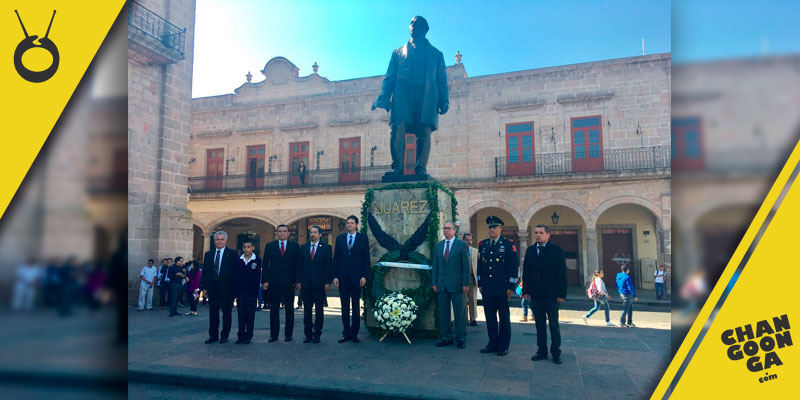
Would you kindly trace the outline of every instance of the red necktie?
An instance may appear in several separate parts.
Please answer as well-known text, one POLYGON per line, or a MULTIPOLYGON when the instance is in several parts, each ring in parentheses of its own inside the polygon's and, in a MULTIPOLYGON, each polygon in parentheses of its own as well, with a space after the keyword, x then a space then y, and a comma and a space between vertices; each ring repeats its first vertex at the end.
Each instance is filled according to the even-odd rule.
POLYGON ((285 252, 284 243, 282 240, 280 243, 280 250, 281 256, 284 256, 285 252))
POLYGON ((311 256, 311 260, 314 260, 315 256, 315 251, 316 245, 314 244, 312 244, 311 256))
POLYGON ((446 247, 444 255, 445 262, 447 262, 449 257, 450 251, 450 240, 446 241, 446 247))

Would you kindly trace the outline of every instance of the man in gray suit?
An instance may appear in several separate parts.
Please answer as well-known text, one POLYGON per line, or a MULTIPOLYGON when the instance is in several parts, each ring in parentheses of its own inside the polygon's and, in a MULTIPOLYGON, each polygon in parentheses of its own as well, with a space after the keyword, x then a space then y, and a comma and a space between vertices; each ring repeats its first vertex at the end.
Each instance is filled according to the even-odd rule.
POLYGON ((450 325, 451 321, 450 311, 452 305, 455 330, 455 340, 459 349, 465 348, 466 319, 465 314, 465 295, 469 289, 470 263, 467 243, 455 238, 455 227, 452 222, 448 222, 442 227, 445 239, 436 244, 433 257, 433 289, 438 295, 438 299, 440 322, 440 328, 444 337, 436 346, 440 347, 454 344, 454 333, 450 325))

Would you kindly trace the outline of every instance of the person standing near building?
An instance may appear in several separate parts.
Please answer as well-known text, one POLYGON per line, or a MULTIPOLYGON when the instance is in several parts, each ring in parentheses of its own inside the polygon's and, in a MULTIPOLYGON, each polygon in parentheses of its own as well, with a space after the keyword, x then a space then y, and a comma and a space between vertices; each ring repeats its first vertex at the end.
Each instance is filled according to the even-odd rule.
POLYGON ((34 258, 29 258, 26 263, 19 266, 16 273, 16 280, 14 286, 12 305, 12 309, 16 311, 33 311, 36 294, 36 289, 40 280, 41 272, 34 258))
POLYGON ((657 299, 661 300, 664 295, 665 289, 665 276, 666 278, 665 264, 661 263, 657 268, 654 273, 654 279, 656 295, 657 299))
POLYGON ((205 341, 206 345, 218 341, 222 344, 227 343, 231 328, 232 320, 231 314, 233 305, 232 288, 232 276, 235 265, 239 259, 234 250, 226 247, 228 235, 225 231, 219 231, 214 234, 214 244, 215 248, 207 252, 204 257, 203 270, 200 290, 207 290, 209 309, 209 338, 205 341), (222 311, 222 331, 219 330, 220 319, 219 312, 222 311))
POLYGON ((200 293, 200 284, 202 277, 202 271, 200 261, 202 259, 202 255, 197 256, 199 257, 194 258, 187 270, 187 274, 188 282, 186 286, 186 290, 190 300, 190 311, 185 314, 186 315, 197 316, 197 309, 200 293))
POLYGON ((608 301, 610 297, 607 291, 606 286, 603 280, 604 276, 603 270, 599 269, 594 269, 592 281, 590 284, 590 292, 594 294, 593 298, 594 304, 593 308, 589 310, 587 314, 582 317, 585 324, 588 324, 588 319, 602 306, 605 308, 605 320, 607 326, 615 326, 610 320, 610 307, 608 301))
POLYGON ((175 263, 169 266, 168 271, 168 275, 170 283, 169 299, 170 307, 169 317, 182 315, 177 312, 177 306, 183 290, 183 280, 186 276, 185 270, 183 265, 184 263, 183 257, 179 256, 175 258, 175 263))
POLYGON ((169 265, 168 258, 163 258, 162 263, 159 268, 158 277, 159 301, 159 311, 161 311, 164 307, 168 306, 167 299, 167 294, 169 291, 169 282, 168 273, 169 265))
POLYGON ((303 161, 301 160, 297 169, 298 174, 300 178, 301 184, 303 186, 305 186, 305 182, 306 174, 307 169, 303 161))
POLYGON ((489 216, 486 220, 489 238, 481 241, 479 248, 478 273, 477 278, 478 286, 482 296, 489 340, 488 345, 479 351, 484 354, 496 352, 498 356, 506 356, 510 345, 511 333, 509 302, 512 292, 515 290, 519 273, 519 262, 516 249, 510 241, 501 235, 503 222, 499 217, 489 216))
POLYGON ((469 288, 469 277, 471 269, 467 244, 455 237, 455 225, 451 222, 446 222, 442 228, 445 239, 437 243, 434 249, 432 274, 433 290, 438 295, 439 317, 439 324, 443 339, 436 344, 437 347, 452 345, 455 341, 459 349, 465 348, 466 322, 465 295, 469 288), (451 328, 450 310, 452 305, 453 313, 453 324, 455 329, 451 328))
POLYGON ((473 238, 470 233, 466 233, 462 236, 462 240, 468 245, 468 251, 470 259, 470 279, 469 288, 466 295, 467 314, 468 322, 467 324, 471 326, 477 326, 476 313, 477 315, 477 267, 479 252, 473 245, 473 238))
POLYGON ((632 321, 633 307, 632 301, 639 301, 630 275, 630 267, 627 265, 622 265, 621 270, 616 277, 616 282, 618 290, 623 302, 620 320, 620 327, 635 327, 632 321))
POLYGON ((298 265, 300 258, 300 249, 298 243, 288 240, 289 230, 287 225, 282 224, 277 226, 276 231, 278 239, 266 245, 263 254, 262 285, 262 291, 268 298, 270 313, 269 323, 270 329, 269 343, 277 341, 280 333, 280 304, 282 300, 285 305, 285 319, 284 340, 289 343, 292 339, 294 324, 294 294, 299 285, 298 265))
POLYGON ((547 359, 547 324, 549 323, 551 338, 550 352, 555 364, 561 364, 560 350, 561 340, 559 321, 559 307, 565 301, 567 293, 567 272, 565 256, 560 246, 549 242, 550 235, 549 228, 544 225, 537 225, 534 229, 535 245, 528 248, 525 255, 523 270, 523 279, 524 283, 523 294, 531 304, 535 322, 537 337, 537 353, 530 358, 534 361, 547 359))
POLYGON ((342 343, 351 340, 355 343, 359 342, 358 335, 360 328, 360 300, 361 288, 365 286, 370 272, 370 265, 369 244, 366 236, 357 232, 358 228, 358 218, 351 214, 346 220, 346 233, 342 233, 337 237, 333 262, 333 285, 339 288, 343 329, 342 334, 338 342, 342 343))
POLYGON ((320 240, 321 230, 320 226, 314 225, 309 229, 310 242, 302 245, 300 249, 300 261, 298 271, 300 282, 299 286, 302 291, 304 307, 304 328, 305 338, 303 343, 320 343, 320 339, 324 321, 324 305, 326 293, 330 288, 330 283, 332 279, 332 254, 330 246, 320 240), (312 308, 315 309, 315 317, 312 324, 312 308))
POLYGON ((236 344, 250 344, 253 336, 256 301, 258 289, 260 285, 262 266, 262 261, 254 252, 254 247, 251 239, 244 239, 242 248, 243 252, 235 266, 233 274, 234 295, 237 299, 237 304, 238 328, 236 344))
POLYGON ((158 273, 157 269, 154 265, 154 259, 149 259, 146 266, 143 267, 140 273, 140 287, 138 305, 137 311, 152 310, 153 304, 153 292, 158 273))

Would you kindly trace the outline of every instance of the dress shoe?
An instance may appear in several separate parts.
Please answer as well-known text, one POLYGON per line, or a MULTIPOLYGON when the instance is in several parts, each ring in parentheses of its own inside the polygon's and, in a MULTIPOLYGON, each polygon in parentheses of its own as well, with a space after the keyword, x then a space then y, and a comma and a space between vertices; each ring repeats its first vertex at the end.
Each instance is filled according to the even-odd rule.
POLYGON ((350 339, 353 343, 358 343, 361 341, 356 337, 354 337, 350 339))
POLYGON ((238 339, 233 343, 238 344, 243 344, 246 342, 242 339, 238 339))
POLYGON ((338 339, 338 343, 342 343, 346 342, 350 340, 350 338, 346 336, 343 336, 338 339))
POLYGON ((270 337, 268 340, 269 344, 270 343, 274 342, 278 340, 278 337, 270 337))
POLYGON ((475 321, 473 321, 469 323, 469 326, 476 326, 479 324, 475 321))
POLYGON ((321 341, 319 337, 315 337, 312 342, 314 343, 312 344, 319 344, 321 341))
POLYGON ((562 360, 561 360, 560 356, 557 356, 553 357, 553 363, 558 364, 562 364, 562 360))
POLYGON ((480 350, 480 353, 486 354, 491 353, 497 352, 497 350, 498 349, 487 346, 480 350))
POLYGON ((209 344, 217 342, 219 340, 216 338, 209 338, 203 343, 208 344, 209 344))
POLYGON ((548 358, 547 355, 541 355, 537 354, 531 357, 532 362, 533 361, 536 361, 543 360, 548 358))
POLYGON ((454 344, 454 340, 450 339, 443 339, 437 343, 436 344, 437 347, 441 347, 448 346, 454 344))
POLYGON ((241 342, 244 344, 249 344, 251 343, 251 339, 246 339, 241 342))
POLYGON ((220 345, 221 344, 224 344, 228 342, 228 339, 227 338, 223 338, 219 340, 220 345))
POLYGON ((497 355, 500 356, 504 356, 508 354, 508 350, 501 350, 497 352, 497 355))
POLYGON ((312 338, 310 337, 306 337, 303 341, 303 343, 310 343, 312 342, 312 338))
POLYGON ((284 341, 286 342, 290 342, 292 341, 292 337, 285 337, 284 341))
POLYGON ((466 346, 464 341, 460 340, 458 341, 457 342, 457 348, 462 349, 464 349, 466 346))

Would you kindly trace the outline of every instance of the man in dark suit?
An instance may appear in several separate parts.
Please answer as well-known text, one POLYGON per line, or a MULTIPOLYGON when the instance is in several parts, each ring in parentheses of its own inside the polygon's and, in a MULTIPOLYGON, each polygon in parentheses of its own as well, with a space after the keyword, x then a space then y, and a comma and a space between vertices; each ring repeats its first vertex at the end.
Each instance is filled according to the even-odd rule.
POLYGON ((256 301, 258 293, 258 288, 261 280, 262 260, 258 258, 254 251, 252 240, 246 239, 243 243, 243 253, 235 264, 233 275, 234 294, 237 299, 238 330, 236 344, 250 344, 253 336, 256 301))
POLYGON ((163 258, 161 266, 159 268, 158 276, 159 280, 157 285, 159 289, 159 311, 165 307, 169 305, 167 301, 167 295, 170 289, 170 281, 168 276, 168 272, 169 266, 168 258, 163 258))
POLYGON ((177 312, 178 303, 180 299, 183 287, 182 282, 186 275, 186 271, 184 267, 184 261, 180 256, 175 258, 175 263, 168 266, 167 275, 169 279, 168 285, 170 289, 169 294, 169 298, 170 310, 169 317, 178 316, 182 315, 177 312))
POLYGON ((440 318, 439 323, 443 339, 435 345, 440 347, 454 344, 454 335, 459 349, 465 348, 466 321, 465 295, 469 289, 470 263, 467 243, 455 238, 455 225, 451 222, 446 222, 442 227, 445 239, 437 243, 434 248, 432 276, 433 284, 432 288, 438 295, 439 314, 440 318), (452 306, 453 312, 453 324, 455 328, 455 336, 451 326, 450 311, 452 306))
POLYGON ((558 311, 561 303, 565 302, 567 290, 567 273, 565 257, 564 253, 560 246, 549 242, 550 233, 548 227, 544 225, 537 225, 534 229, 536 244, 527 249, 524 260, 523 273, 523 297, 531 303, 536 326, 538 353, 530 358, 534 361, 542 360, 547 358, 547 336, 546 323, 549 319, 551 339, 550 353, 552 354, 554 363, 561 364, 560 353, 561 337, 558 316, 558 311))
POLYGON ((280 331, 280 303, 285 304, 285 342, 292 341, 294 322, 294 294, 299 285, 298 265, 300 253, 299 244, 288 240, 289 234, 288 226, 281 224, 276 229, 278 240, 269 243, 265 246, 262 279, 262 290, 269 295, 270 313, 270 337, 269 342, 277 342, 280 331))
POLYGON ((512 292, 516 287, 517 278, 519 274, 519 262, 516 249, 512 242, 501 235, 503 222, 499 217, 489 216, 486 220, 489 238, 482 241, 479 246, 478 273, 477 277, 479 290, 481 292, 486 320, 489 342, 480 352, 485 354, 495 352, 499 356, 507 355, 511 337, 510 311, 508 302, 512 292))
POLYGON ((302 245, 300 251, 299 274, 304 306, 304 327, 305 339, 302 343, 319 343, 324 321, 324 305, 326 293, 330 288, 330 284, 332 277, 332 252, 330 246, 320 241, 321 233, 321 227, 314 225, 309 229, 310 242, 302 245), (315 318, 312 325, 312 306, 315 310, 315 318))
POLYGON ((365 286, 367 278, 370 272, 370 265, 369 244, 366 236, 357 232, 358 220, 356 216, 352 215, 346 218, 346 226, 347 232, 341 234, 337 237, 333 262, 333 285, 339 288, 341 304, 341 311, 343 328, 342 337, 337 341, 341 343, 351 340, 356 344, 360 341, 357 336, 360 328, 360 300, 361 288, 365 286), (352 307, 352 321, 350 313, 352 307))
POLYGON ((235 250, 226 247, 228 235, 225 231, 219 231, 214 234, 214 242, 215 248, 205 254, 204 258, 203 271, 200 290, 206 290, 208 295, 209 313, 209 338, 204 342, 208 344, 215 342, 227 343, 232 323, 231 315, 233 303, 232 275, 236 264, 239 259, 235 250), (219 313, 221 309, 223 315, 222 332, 219 331, 219 313))

